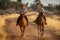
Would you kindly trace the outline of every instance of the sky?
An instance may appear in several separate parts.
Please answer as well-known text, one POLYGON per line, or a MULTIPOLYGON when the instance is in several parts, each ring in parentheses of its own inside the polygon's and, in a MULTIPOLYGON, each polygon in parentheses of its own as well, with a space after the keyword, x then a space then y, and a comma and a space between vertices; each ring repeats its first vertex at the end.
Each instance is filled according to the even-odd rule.
MULTIPOLYGON (((50 3, 50 4, 59 4, 60 3, 60 0, 41 0, 41 2, 42 4, 47 6, 50 3)), ((27 3, 28 2, 30 4, 33 3, 34 0, 22 0, 22 3, 27 3)), ((14 1, 14 0, 13 0, 14 1)), ((15 1, 16 1, 16 0, 15 1)))

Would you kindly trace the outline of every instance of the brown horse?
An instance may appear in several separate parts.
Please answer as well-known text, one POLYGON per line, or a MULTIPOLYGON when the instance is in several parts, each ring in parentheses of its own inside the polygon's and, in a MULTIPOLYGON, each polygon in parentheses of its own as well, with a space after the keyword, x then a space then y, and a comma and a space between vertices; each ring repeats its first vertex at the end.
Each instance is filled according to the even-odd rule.
POLYGON ((44 34, 44 27, 45 21, 43 17, 44 16, 38 16, 36 20, 34 21, 37 25, 38 31, 38 37, 40 34, 40 32, 42 37, 44 34))
POLYGON ((24 35, 25 29, 27 25, 27 21, 26 20, 25 15, 20 15, 20 20, 17 21, 19 21, 18 24, 20 27, 21 33, 21 37, 25 36, 24 35))

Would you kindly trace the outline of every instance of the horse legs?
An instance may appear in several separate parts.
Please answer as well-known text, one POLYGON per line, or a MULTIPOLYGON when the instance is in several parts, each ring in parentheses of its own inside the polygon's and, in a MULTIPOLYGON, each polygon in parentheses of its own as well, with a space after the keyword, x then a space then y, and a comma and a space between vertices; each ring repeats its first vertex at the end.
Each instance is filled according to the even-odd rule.
POLYGON ((24 36, 25 28, 26 27, 23 27, 22 36, 23 37, 24 36))
POLYGON ((25 28, 26 27, 20 27, 21 33, 21 37, 23 37, 24 36, 25 28))
POLYGON ((40 34, 42 37, 42 25, 40 25, 40 34))
POLYGON ((42 24, 41 27, 41 36, 45 35, 44 34, 44 24, 42 24))
POLYGON ((44 23, 42 26, 42 31, 44 36, 44 23))
POLYGON ((22 36, 22 31, 23 33, 22 27, 20 27, 21 33, 21 38, 22 36))
POLYGON ((38 32, 38 37, 40 33, 39 29, 39 26, 37 24, 38 32))

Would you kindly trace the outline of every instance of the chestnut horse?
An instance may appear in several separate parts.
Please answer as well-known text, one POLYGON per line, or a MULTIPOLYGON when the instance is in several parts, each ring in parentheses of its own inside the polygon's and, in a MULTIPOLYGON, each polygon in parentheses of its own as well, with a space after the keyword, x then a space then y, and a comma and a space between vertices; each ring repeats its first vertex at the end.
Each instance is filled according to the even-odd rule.
POLYGON ((24 35, 25 29, 27 25, 27 21, 25 17, 25 15, 20 15, 19 17, 21 18, 17 21, 20 21, 17 23, 20 27, 21 33, 21 37, 25 36, 24 35))
POLYGON ((44 16, 38 16, 36 20, 34 21, 37 25, 38 31, 38 37, 39 35, 43 36, 44 34, 44 29, 45 21, 43 17, 44 16))

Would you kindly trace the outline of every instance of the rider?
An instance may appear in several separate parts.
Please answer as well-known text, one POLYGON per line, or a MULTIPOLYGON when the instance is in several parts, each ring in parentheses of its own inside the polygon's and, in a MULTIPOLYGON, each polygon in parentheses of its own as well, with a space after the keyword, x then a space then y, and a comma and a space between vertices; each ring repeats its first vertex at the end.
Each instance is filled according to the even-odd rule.
POLYGON ((43 5, 42 4, 38 4, 37 7, 37 12, 39 12, 39 16, 37 17, 40 17, 36 19, 39 19, 42 15, 45 20, 45 24, 47 24, 46 21, 46 17, 44 16, 45 10, 43 9, 43 5))
POLYGON ((20 16, 18 17, 17 24, 16 24, 17 26, 20 19, 21 21, 21 15, 24 15, 27 21, 27 27, 28 25, 28 19, 26 15, 25 14, 27 11, 25 7, 25 4, 21 4, 20 10, 19 14, 20 12, 20 16))

